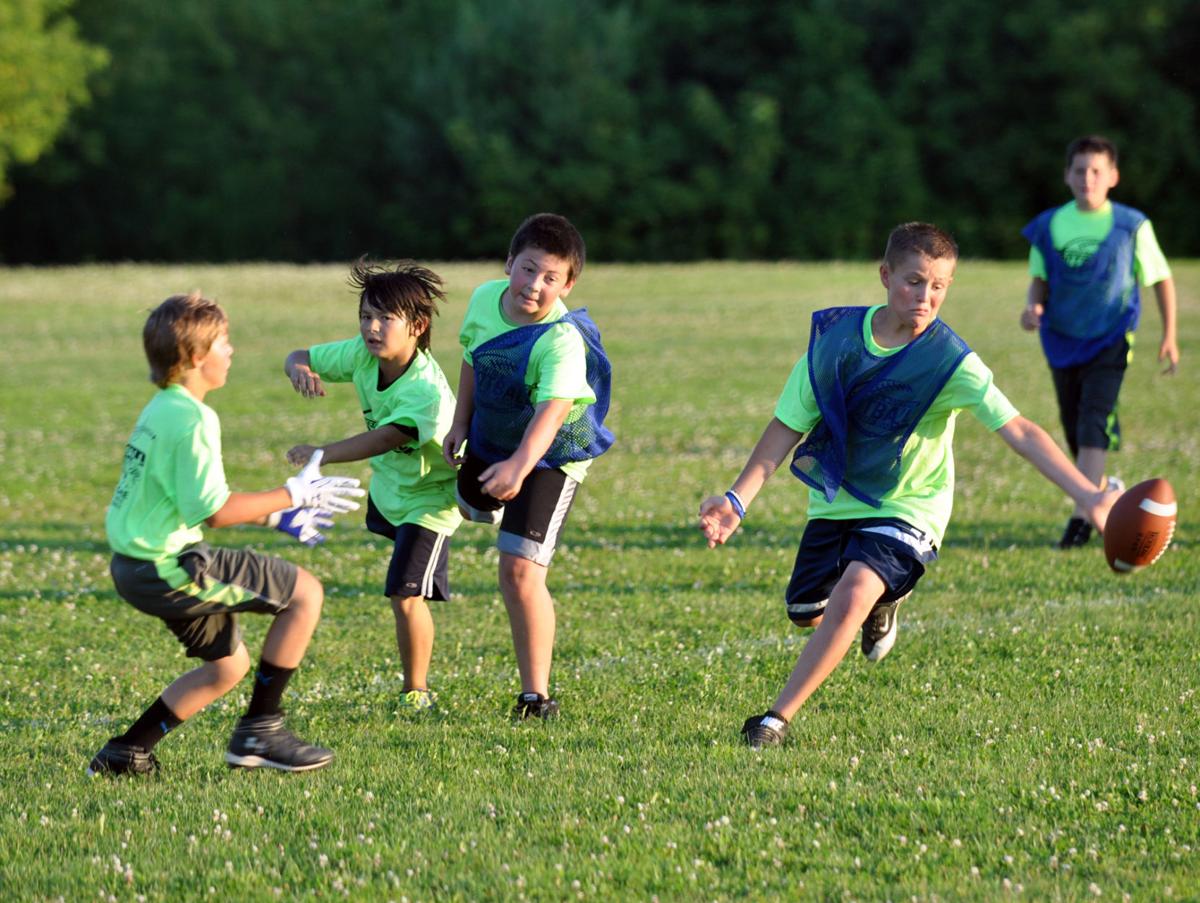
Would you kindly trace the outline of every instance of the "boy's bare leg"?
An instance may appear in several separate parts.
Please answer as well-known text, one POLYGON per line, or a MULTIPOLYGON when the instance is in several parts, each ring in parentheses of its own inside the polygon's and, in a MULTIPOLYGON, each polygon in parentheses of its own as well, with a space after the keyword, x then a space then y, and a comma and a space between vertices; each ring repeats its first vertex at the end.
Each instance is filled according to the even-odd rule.
POLYGON ((236 686, 246 674, 250 665, 249 655, 244 644, 239 644, 238 648, 230 655, 220 659, 206 662, 199 667, 180 676, 165 689, 161 695, 163 702, 180 721, 185 721, 236 686))
POLYGON ((805 646, 785 686, 771 708, 789 721, 841 661, 855 640, 860 629, 873 608, 886 591, 886 586, 876 572, 862 562, 852 562, 839 580, 830 596, 822 619, 805 646))
POLYGON ((295 669, 301 662, 320 617, 323 601, 323 586, 313 575, 301 568, 298 573, 297 582, 288 608, 276 616, 267 633, 262 652, 262 659, 280 668, 295 669))
POLYGON ((556 618, 553 600, 546 585, 547 568, 526 559, 505 553, 500 553, 499 580, 509 619, 523 692, 535 692, 547 697, 556 628, 556 618))
POLYGON ((403 692, 415 689, 427 689, 428 671, 431 659, 435 631, 430 609, 424 598, 420 596, 407 597, 392 597, 392 606, 395 617, 397 646, 401 657, 404 674, 403 692))
MULTIPOLYGON (((1107 453, 1107 449, 1092 447, 1080 446, 1076 460, 1076 466, 1080 472, 1099 488, 1105 488, 1103 484, 1107 453)), ((1081 508, 1077 505, 1072 516, 1086 519, 1086 515, 1081 508)))

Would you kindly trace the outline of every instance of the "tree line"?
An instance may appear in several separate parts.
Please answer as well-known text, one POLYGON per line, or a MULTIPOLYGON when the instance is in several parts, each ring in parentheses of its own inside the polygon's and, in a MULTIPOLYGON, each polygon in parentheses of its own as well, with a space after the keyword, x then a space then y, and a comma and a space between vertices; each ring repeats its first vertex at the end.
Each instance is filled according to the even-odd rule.
MULTIPOLYGON (((562 211, 580 226, 595 260, 871 258, 894 223, 927 218, 952 230, 970 257, 1013 257, 1026 251, 1018 230, 1036 211, 1070 198, 1062 182, 1063 148, 1078 133, 1104 132, 1122 147, 1121 183, 1113 197, 1147 211, 1169 256, 1200 255, 1200 219, 1192 211, 1200 186, 1200 73, 1190 62, 1200 44, 1200 5, 1190 0, 955 0, 610 0, 76 0, 5 0, 29 12, 23 28, 59 35, 60 88, 37 141, 15 156, 0 138, 0 191, 6 175, 11 190, 0 212, 0 258, 8 263, 104 260, 332 260, 371 255, 445 259, 495 258, 521 217, 540 210, 562 211)), ((13 43, 14 17, 0 16, 0 50, 13 43)), ((39 73, 35 52, 11 65, 39 73)), ((0 87, 0 126, 9 105, 0 87)))

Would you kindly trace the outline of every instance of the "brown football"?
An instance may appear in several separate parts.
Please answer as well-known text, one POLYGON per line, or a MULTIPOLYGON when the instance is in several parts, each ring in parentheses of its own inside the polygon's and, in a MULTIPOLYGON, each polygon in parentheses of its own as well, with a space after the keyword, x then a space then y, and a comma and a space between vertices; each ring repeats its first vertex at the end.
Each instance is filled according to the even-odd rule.
POLYGON ((1119 497, 1109 513, 1103 538, 1106 558, 1111 569, 1120 574, 1133 573, 1156 562, 1169 545, 1176 525, 1177 506, 1174 490, 1165 479, 1151 479, 1135 485, 1119 497))

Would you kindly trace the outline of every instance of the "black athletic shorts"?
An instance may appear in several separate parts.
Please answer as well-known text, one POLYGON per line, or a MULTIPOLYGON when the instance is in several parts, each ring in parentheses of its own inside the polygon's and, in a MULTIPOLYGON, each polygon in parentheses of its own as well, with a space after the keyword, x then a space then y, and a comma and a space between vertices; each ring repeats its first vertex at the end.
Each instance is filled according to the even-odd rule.
POLYGON ((502 552, 526 559, 548 567, 554 555, 560 533, 572 505, 578 483, 559 468, 536 469, 527 476, 517 496, 506 503, 485 494, 481 491, 478 477, 489 465, 469 454, 458 472, 457 497, 460 508, 470 521, 501 525, 496 547, 502 552))
POLYGON ((1131 354, 1131 345, 1128 335, 1101 352, 1089 362, 1072 367, 1051 369, 1066 440, 1073 456, 1077 456, 1080 446, 1114 451, 1120 448, 1120 426, 1117 414, 1118 397, 1131 354))
POLYGON ((160 618, 185 647, 189 656, 211 661, 230 656, 242 642, 236 612, 252 612, 277 615, 289 606, 298 576, 297 566, 282 559, 249 551, 210 547, 203 542, 185 549, 174 558, 156 562, 133 558, 117 553, 112 558, 110 572, 119 595, 142 612, 160 618))
POLYGON ((422 597, 426 599, 444 601, 450 598, 448 574, 449 537, 416 524, 393 525, 381 514, 368 495, 366 525, 369 531, 393 540, 393 550, 388 569, 384 592, 389 597, 422 597))
POLYGON ((910 593, 925 572, 925 567, 937 559, 936 545, 921 531, 898 518, 865 518, 847 520, 817 519, 809 520, 804 530, 785 597, 789 619, 798 622, 808 622, 823 614, 832 590, 850 563, 855 560, 864 563, 879 575, 887 588, 878 602, 891 602, 910 593))

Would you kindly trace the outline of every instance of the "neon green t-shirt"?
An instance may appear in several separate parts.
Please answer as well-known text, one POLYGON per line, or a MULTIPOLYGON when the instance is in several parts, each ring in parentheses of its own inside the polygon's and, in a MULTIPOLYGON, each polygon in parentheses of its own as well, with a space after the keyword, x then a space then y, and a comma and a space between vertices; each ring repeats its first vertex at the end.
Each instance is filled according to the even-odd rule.
MULTIPOLYGON (((1050 226, 1051 240, 1070 265, 1078 266, 1090 258, 1111 231, 1113 220, 1112 205, 1109 201, 1096 211, 1081 211, 1075 202, 1071 201, 1059 208, 1051 218, 1050 226)), ((1171 271, 1157 240, 1151 222, 1147 218, 1135 233, 1135 273, 1143 286, 1150 286, 1171 277, 1171 271)), ((1029 258, 1030 276, 1046 280, 1047 274, 1043 257, 1037 246, 1031 246, 1029 258)))
POLYGON ((462 521, 455 498, 456 471, 444 461, 441 444, 453 421, 455 398, 439 365, 429 353, 418 349, 407 371, 399 378, 381 390, 379 363, 359 336, 351 339, 317 345, 309 349, 310 366, 323 380, 354 383, 368 431, 391 424, 409 427, 417 433, 418 439, 370 459, 372 471, 369 494, 377 509, 393 525, 412 523, 441 534, 451 535, 462 521))
POLYGON ((178 383, 157 392, 142 410, 125 450, 123 471, 106 515, 106 534, 112 550, 137 559, 158 561, 175 556, 186 547, 202 540, 202 522, 224 506, 230 495, 222 463, 220 422, 215 412, 178 383))
MULTIPOLYGON (((953 436, 958 411, 967 409, 989 430, 996 431, 1019 413, 995 384, 990 370, 974 352, 967 355, 919 422, 903 448, 899 483, 881 498, 882 508, 874 508, 840 489, 831 503, 820 491, 809 488, 808 518, 851 519, 874 517, 897 517, 929 534, 939 546, 952 513, 954 484, 953 436)), ((807 434, 821 418, 808 373, 806 354, 796 363, 779 399, 774 416, 793 431, 807 434)), ((868 352, 880 358, 899 352, 904 346, 884 349, 874 341, 870 325, 875 314, 883 305, 871 307, 864 319, 863 338, 868 352)))
MULTIPOLYGON (((535 405, 551 399, 569 399, 575 403, 567 418, 567 423, 577 419, 597 398, 586 380, 586 349, 582 338, 575 328, 565 325, 549 329, 534 343, 524 378, 531 402, 535 405)), ((460 342, 464 348, 464 360, 473 364, 472 353, 478 346, 520 326, 504 317, 500 299, 508 284, 508 280, 502 279, 481 284, 473 293, 460 332, 460 342)), ((561 470, 578 482, 582 481, 591 463, 591 459, 563 464, 561 470)), ((559 299, 541 322, 555 322, 568 313, 568 307, 559 299)))

